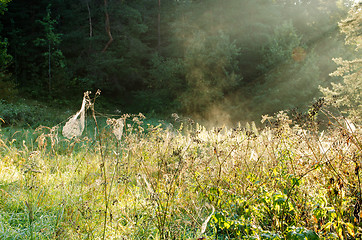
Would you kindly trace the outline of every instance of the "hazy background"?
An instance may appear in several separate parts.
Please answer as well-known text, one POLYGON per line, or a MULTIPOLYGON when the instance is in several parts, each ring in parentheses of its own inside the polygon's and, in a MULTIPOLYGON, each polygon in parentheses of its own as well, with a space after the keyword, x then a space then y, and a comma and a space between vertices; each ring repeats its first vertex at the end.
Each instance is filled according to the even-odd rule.
POLYGON ((341 78, 329 76, 337 67, 332 58, 352 59, 357 57, 353 47, 344 45, 344 35, 340 33, 338 22, 345 18, 354 1, 342 0, 192 0, 152 0, 108 0, 106 6, 104 0, 42 0, 35 4, 31 1, 18 0, 8 3, 7 11, 0 17, 1 54, 0 95, 3 108, 8 104, 15 104, 20 98, 33 99, 49 105, 72 106, 78 108, 84 91, 102 89, 101 108, 113 111, 117 109, 123 112, 141 112, 165 116, 174 112, 211 124, 233 124, 240 121, 260 121, 261 114, 271 114, 280 110, 298 108, 303 111, 322 95, 318 86, 328 87, 333 82, 340 82, 341 78))

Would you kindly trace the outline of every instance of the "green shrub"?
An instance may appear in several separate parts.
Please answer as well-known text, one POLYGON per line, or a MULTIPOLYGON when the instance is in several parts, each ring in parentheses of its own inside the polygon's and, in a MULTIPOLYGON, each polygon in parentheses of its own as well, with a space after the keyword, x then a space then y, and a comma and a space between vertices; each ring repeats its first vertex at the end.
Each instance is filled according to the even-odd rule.
POLYGON ((4 121, 1 126, 35 127, 42 125, 53 125, 57 124, 63 120, 59 114, 60 113, 54 113, 54 110, 51 110, 47 107, 39 103, 39 105, 30 104, 25 102, 18 101, 17 103, 11 103, 0 99, 0 116, 4 121))
POLYGON ((1 99, 0 100, 12 101, 16 99, 18 96, 18 91, 16 87, 16 84, 10 79, 10 75, 2 72, 0 72, 0 95, 1 99))

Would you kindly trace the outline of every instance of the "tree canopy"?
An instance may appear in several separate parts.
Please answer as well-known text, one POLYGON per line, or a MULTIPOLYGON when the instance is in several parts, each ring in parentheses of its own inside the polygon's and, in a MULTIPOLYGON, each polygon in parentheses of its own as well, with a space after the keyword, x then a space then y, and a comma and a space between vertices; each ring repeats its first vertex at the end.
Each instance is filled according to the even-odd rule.
MULTIPOLYGON (((361 122, 362 112, 362 98, 361 94, 362 90, 362 58, 358 57, 351 60, 342 59, 341 57, 333 59, 338 66, 337 70, 330 74, 333 77, 338 77, 343 79, 336 83, 331 82, 331 88, 320 88, 328 100, 329 99, 332 103, 332 104, 338 107, 356 122, 361 122)), ((362 9, 362 3, 357 4, 348 12, 348 17, 339 23, 340 31, 345 34, 345 43, 354 46, 359 57, 362 49, 362 38, 361 34, 362 30, 362 17, 361 13, 362 9)))
POLYGON ((344 35, 348 44, 354 44, 360 50, 358 20, 346 16, 354 1, 348 0, 316 1, 274 0, 214 0, 154 1, 138 0, 134 1, 62 0, 39 1, 36 5, 24 0, 11 1, 1 0, 0 5, 0 47, 1 74, 0 82, 13 85, 24 96, 47 100, 69 100, 81 96, 83 91, 101 89, 104 97, 130 111, 178 111, 203 118, 217 119, 217 115, 227 115, 230 121, 247 120, 280 110, 306 106, 321 95, 319 86, 328 87, 334 76, 328 75, 336 69, 332 58, 342 57, 347 60, 357 54, 351 47, 344 44, 344 35), (339 32, 339 21, 343 34, 339 32))

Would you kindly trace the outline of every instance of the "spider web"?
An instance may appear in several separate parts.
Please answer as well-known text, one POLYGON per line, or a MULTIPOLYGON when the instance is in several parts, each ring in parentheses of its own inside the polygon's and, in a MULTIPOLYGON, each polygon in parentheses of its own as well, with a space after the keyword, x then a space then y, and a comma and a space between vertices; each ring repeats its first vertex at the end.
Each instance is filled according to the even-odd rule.
POLYGON ((83 98, 82 105, 80 111, 79 111, 69 119, 63 128, 62 132, 63 136, 69 139, 76 137, 78 137, 82 135, 85 125, 85 115, 86 109, 88 106, 87 101, 88 103, 88 95, 89 94, 85 93, 83 98))

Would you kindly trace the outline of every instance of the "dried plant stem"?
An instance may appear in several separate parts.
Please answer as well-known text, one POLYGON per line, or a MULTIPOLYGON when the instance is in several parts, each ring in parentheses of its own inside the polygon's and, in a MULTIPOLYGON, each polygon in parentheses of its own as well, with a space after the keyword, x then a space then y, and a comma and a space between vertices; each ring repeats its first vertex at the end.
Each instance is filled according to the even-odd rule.
POLYGON ((97 136, 100 150, 101 163, 100 166, 103 178, 104 190, 103 194, 104 194, 105 207, 104 214, 104 219, 103 228, 102 239, 104 240, 106 236, 107 219, 109 204, 108 198, 109 196, 107 192, 107 184, 108 186, 107 177, 106 160, 103 151, 103 147, 102 140, 97 120, 95 114, 94 105, 96 97, 100 94, 100 91, 98 90, 93 101, 93 102, 90 107, 92 112, 92 116, 94 120, 95 123, 97 136))
POLYGON ((356 172, 357 174, 358 180, 359 192, 358 201, 360 205, 362 202, 361 196, 362 198, 361 193, 362 195, 361 190, 361 183, 359 173, 359 166, 357 165, 358 168, 356 172))

